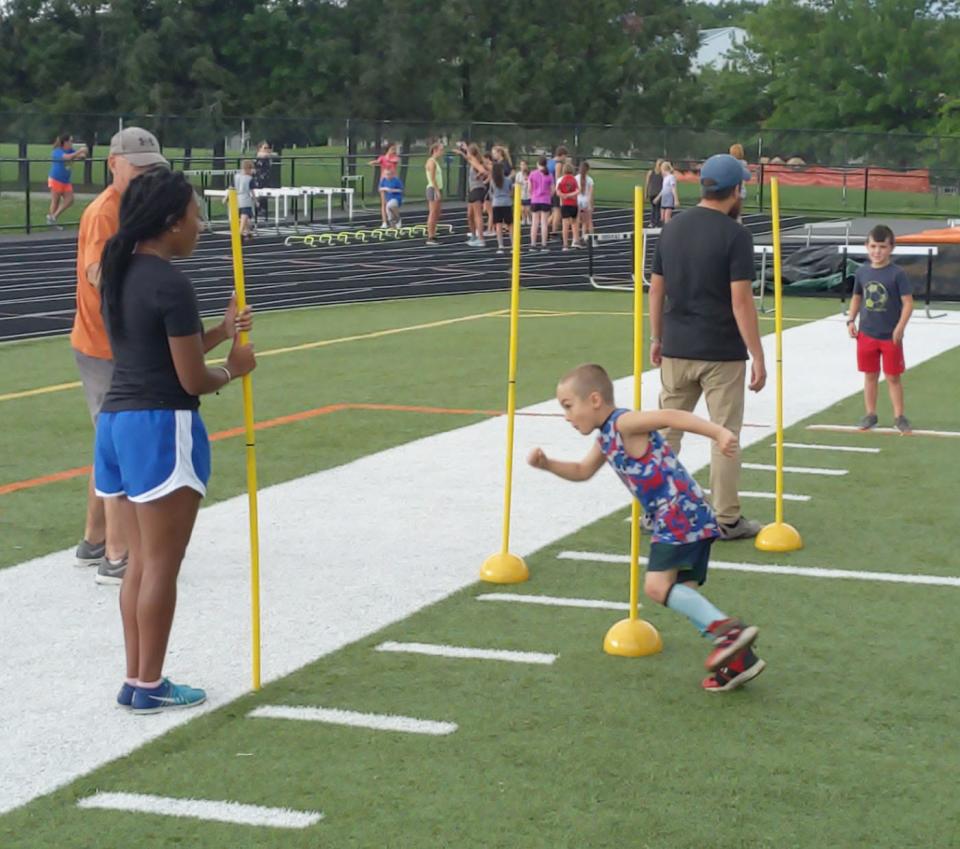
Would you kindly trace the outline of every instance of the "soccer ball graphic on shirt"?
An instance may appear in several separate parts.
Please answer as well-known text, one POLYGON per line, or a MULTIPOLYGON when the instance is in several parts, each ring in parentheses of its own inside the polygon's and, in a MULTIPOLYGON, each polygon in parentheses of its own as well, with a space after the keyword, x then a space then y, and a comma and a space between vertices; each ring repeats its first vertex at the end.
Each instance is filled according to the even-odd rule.
POLYGON ((882 283, 875 281, 869 281, 864 288, 864 303, 867 310, 872 311, 882 311, 885 309, 889 296, 886 288, 882 283))

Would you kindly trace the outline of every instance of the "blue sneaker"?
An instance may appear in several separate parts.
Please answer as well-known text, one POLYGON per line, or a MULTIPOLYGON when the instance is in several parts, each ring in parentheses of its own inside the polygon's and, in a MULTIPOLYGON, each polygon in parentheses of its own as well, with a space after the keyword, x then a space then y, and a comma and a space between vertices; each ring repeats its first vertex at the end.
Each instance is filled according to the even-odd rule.
POLYGON ((120 707, 129 709, 132 705, 135 687, 125 681, 122 685, 120 690, 116 698, 117 703, 120 707))
POLYGON ((206 694, 204 690, 183 685, 175 684, 165 677, 157 688, 136 687, 133 697, 131 707, 133 713, 139 715, 155 714, 166 710, 183 709, 198 706, 206 700, 206 694))

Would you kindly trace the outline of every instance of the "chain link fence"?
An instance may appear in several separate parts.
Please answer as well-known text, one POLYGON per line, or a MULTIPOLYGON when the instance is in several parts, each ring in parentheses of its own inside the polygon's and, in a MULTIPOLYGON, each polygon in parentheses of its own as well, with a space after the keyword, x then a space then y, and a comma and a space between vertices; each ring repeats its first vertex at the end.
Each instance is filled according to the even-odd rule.
MULTIPOLYGON (((45 226, 46 185, 52 139, 64 131, 89 147, 89 157, 73 166, 73 180, 79 201, 63 221, 72 224, 82 211, 84 197, 98 193, 110 181, 106 160, 110 137, 125 126, 141 126, 156 134, 174 167, 189 171, 232 171, 265 140, 279 155, 273 173, 278 185, 353 185, 360 194, 374 195, 378 172, 368 164, 390 144, 397 144, 408 198, 422 196, 425 162, 430 144, 439 138, 449 145, 444 164, 448 197, 464 198, 466 169, 451 148, 460 140, 476 142, 483 150, 500 143, 535 167, 536 159, 563 144, 575 159, 590 161, 599 205, 631 204, 633 185, 642 184, 655 159, 667 158, 681 174, 681 202, 689 204, 697 198, 696 172, 703 159, 740 142, 756 175, 748 191, 748 209, 768 212, 770 175, 779 174, 784 209, 813 216, 883 215, 960 217, 960 137, 808 130, 775 130, 742 127, 706 128, 549 124, 532 125, 492 122, 419 122, 274 116, 234 117, 208 113, 183 116, 94 114, 0 113, 0 229, 27 231, 45 226)), ((197 176, 198 186, 218 188, 229 182, 225 175, 197 176)))

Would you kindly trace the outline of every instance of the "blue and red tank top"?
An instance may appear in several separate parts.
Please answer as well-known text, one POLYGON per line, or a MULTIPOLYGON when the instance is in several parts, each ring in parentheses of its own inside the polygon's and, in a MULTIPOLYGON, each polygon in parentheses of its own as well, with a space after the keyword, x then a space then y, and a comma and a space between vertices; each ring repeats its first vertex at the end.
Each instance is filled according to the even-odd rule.
POLYGON ((613 411, 600 428, 598 443, 607 461, 633 495, 639 500, 642 510, 653 519, 652 542, 672 544, 684 544, 718 537, 720 533, 716 516, 702 489, 687 471, 658 431, 651 431, 646 450, 640 458, 627 453, 617 421, 627 410, 619 407, 613 411))

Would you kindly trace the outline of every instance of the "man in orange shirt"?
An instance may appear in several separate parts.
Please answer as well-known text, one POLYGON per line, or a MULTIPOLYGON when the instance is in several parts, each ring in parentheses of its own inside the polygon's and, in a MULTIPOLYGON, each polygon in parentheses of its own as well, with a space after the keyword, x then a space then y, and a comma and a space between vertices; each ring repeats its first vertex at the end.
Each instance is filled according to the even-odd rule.
MULTIPOLYGON (((100 261, 105 243, 119 230, 119 211, 122 194, 132 180, 150 168, 170 165, 161 154, 158 140, 149 131, 130 126, 112 137, 108 162, 113 181, 85 210, 80 221, 77 255, 77 309, 71 336, 71 342, 91 417, 95 425, 103 400, 110 386, 113 369, 112 354, 102 317, 99 291, 100 261)), ((118 499, 100 499, 95 494, 92 472, 88 487, 86 520, 83 539, 76 551, 77 566, 97 566, 96 582, 106 584, 120 584, 126 566, 127 548, 116 512, 118 499)))

